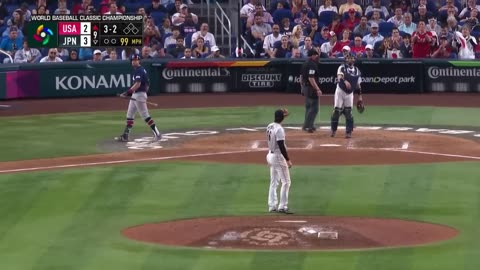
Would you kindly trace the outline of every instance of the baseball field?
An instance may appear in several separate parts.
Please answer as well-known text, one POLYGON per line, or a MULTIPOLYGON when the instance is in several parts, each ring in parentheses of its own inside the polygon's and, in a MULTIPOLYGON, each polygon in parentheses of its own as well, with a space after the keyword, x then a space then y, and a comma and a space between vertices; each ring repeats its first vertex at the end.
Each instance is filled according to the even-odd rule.
POLYGON ((353 269, 425 270, 480 269, 480 94, 364 95, 366 110, 363 114, 354 113, 356 127, 352 139, 345 139, 340 129, 336 138, 329 138, 328 125, 333 102, 331 95, 321 98, 317 132, 310 134, 300 130, 304 117, 303 98, 297 94, 208 94, 159 96, 148 99, 160 105, 150 108, 151 115, 164 135, 160 142, 149 142, 150 130, 140 118, 135 121, 131 142, 121 143, 112 140, 123 131, 127 101, 117 98, 94 98, 5 101, 0 109, 0 270, 102 269, 129 270, 152 269, 353 269), (290 170, 292 181, 289 202, 294 215, 267 213, 269 171, 265 159, 266 154, 264 129, 273 119, 273 111, 280 107, 287 107, 291 114, 285 120, 286 142, 293 164, 290 170))

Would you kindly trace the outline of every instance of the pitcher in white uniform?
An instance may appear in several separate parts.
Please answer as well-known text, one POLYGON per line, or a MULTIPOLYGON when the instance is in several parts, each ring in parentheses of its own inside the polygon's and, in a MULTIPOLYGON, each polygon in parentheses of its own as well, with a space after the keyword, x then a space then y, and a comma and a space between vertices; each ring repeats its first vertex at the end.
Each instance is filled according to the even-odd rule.
POLYGON ((288 198, 291 182, 289 170, 292 166, 292 163, 288 155, 285 142, 285 131, 281 124, 285 117, 289 115, 287 109, 279 109, 275 111, 274 118, 274 122, 270 123, 267 127, 266 133, 269 150, 266 159, 270 168, 270 184, 268 198, 268 206, 269 212, 277 212, 287 214, 293 214, 288 207, 288 198), (277 192, 277 188, 281 183, 280 196, 280 201, 278 201, 277 192))

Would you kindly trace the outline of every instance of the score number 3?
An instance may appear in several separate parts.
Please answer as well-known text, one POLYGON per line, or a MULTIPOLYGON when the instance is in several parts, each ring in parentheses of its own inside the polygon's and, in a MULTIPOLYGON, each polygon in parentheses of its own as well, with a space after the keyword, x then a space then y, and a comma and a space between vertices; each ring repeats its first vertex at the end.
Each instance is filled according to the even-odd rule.
MULTIPOLYGON (((117 25, 112 25, 112 28, 111 29, 113 34, 117 34, 117 25)), ((108 33, 109 29, 108 25, 104 25, 104 32, 105 34, 108 33)))

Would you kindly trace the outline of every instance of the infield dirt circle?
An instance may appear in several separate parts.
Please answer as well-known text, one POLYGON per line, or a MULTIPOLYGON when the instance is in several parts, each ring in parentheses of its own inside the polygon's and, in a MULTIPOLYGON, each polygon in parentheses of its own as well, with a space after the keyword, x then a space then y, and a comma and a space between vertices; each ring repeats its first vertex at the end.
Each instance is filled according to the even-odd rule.
MULTIPOLYGON (((131 239, 170 246, 183 246, 237 249, 347 249, 378 248, 421 245, 448 240, 459 234, 455 229, 447 226, 406 220, 358 217, 330 217, 324 216, 278 215, 266 213, 262 216, 200 218, 139 225, 124 229, 121 234, 131 239)), ((356 129, 352 139, 346 140, 340 130, 337 138, 330 138, 327 130, 320 130, 312 135, 298 130, 287 130, 287 145, 294 165, 351 165, 392 164, 467 161, 480 160, 480 151, 479 136, 453 136, 442 134, 404 132, 397 130, 378 130, 356 129)), ((126 144, 105 154, 7 162, 0 162, 0 173, 7 173, 92 166, 121 164, 132 162, 158 162, 164 160, 183 160, 203 162, 249 163, 266 165, 266 143, 262 129, 250 132, 229 133, 225 132, 210 136, 190 137, 184 140, 158 142, 162 149, 140 150, 128 150, 126 144)), ((58 102, 54 100, 30 102, 23 110, 11 111, 15 115, 28 114, 37 105, 47 108, 61 108, 65 111, 73 110, 78 105, 83 106, 77 111, 89 111, 94 109, 89 102, 100 102, 89 98, 85 103, 73 100, 58 102), (47 101, 55 105, 49 107, 47 101)), ((377 101, 370 99, 372 104, 393 104, 391 96, 378 96, 377 101)), ((232 106, 252 102, 248 97, 239 95, 232 106), (242 101, 243 96, 249 102, 242 101)), ((167 108, 172 102, 166 97, 160 97, 157 102, 163 102, 167 108)), ((120 106, 106 109, 124 109, 125 103, 120 106)), ((474 104, 478 104, 477 98, 468 99, 474 104)), ((432 95, 429 100, 421 105, 429 105, 432 95)), ((287 95, 281 97, 286 100, 291 97, 287 95)), ((293 178, 292 189, 297 184, 293 178)), ((443 99, 437 97, 437 105, 443 99)), ((208 103, 211 107, 213 102, 212 98, 208 103)), ((22 105, 21 101, 12 103, 22 105)), ((268 178, 264 185, 268 187, 268 178)), ((423 95, 417 97, 419 102, 423 95)), ((397 100, 404 97, 396 96, 397 100)), ((58 109, 54 113, 63 111, 58 109)))

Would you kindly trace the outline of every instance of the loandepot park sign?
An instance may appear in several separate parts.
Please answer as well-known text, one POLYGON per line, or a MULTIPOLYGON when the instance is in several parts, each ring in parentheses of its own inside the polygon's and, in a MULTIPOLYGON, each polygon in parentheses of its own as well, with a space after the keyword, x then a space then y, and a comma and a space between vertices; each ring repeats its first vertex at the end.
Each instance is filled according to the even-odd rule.
MULTIPOLYGON (((152 136, 139 138, 126 143, 126 147, 133 150, 154 149, 158 149, 163 148, 161 142, 178 140, 190 137, 206 136, 210 136, 225 133, 247 133, 264 132, 267 127, 240 127, 236 128, 228 128, 220 130, 195 130, 191 131, 167 133, 163 134, 161 141, 152 143, 152 136)), ((400 132, 408 132, 440 134, 458 136, 471 136, 474 138, 480 138, 480 131, 466 130, 444 129, 410 127, 392 127, 370 126, 357 126, 356 129, 371 130, 378 130, 400 132)), ((290 130, 301 130, 301 127, 291 126, 284 126, 285 129, 290 130)), ((330 130, 330 126, 321 126, 320 130, 330 130)))
POLYGON ((99 89, 109 89, 126 88, 131 86, 131 74, 113 74, 109 75, 95 75, 73 76, 55 76, 55 84, 56 90, 76 90, 99 89))

